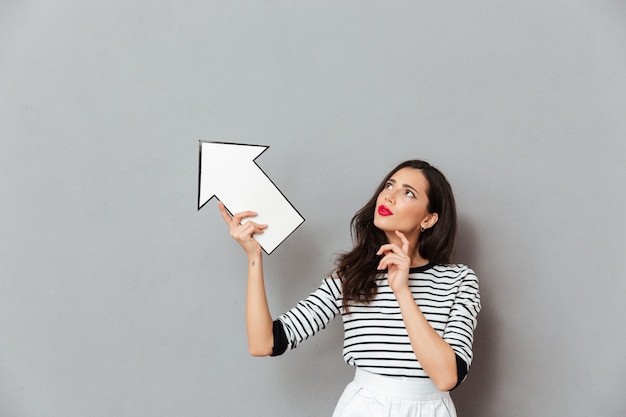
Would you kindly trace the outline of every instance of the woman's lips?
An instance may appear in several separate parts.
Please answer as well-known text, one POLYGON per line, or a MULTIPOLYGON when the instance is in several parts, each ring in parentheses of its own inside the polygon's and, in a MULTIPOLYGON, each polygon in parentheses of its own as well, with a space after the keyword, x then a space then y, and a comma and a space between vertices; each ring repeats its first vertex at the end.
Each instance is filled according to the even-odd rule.
POLYGON ((393 214, 391 210, 385 206, 383 205, 382 205, 378 207, 378 214, 380 214, 382 216, 389 216, 393 214))

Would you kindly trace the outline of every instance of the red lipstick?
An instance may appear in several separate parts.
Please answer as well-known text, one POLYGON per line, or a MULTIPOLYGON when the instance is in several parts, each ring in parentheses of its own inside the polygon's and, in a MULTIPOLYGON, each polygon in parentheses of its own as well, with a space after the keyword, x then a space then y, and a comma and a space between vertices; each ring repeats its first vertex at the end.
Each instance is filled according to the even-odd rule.
POLYGON ((388 216, 393 215, 393 213, 390 209, 383 205, 382 205, 378 207, 378 214, 380 214, 382 216, 388 216))

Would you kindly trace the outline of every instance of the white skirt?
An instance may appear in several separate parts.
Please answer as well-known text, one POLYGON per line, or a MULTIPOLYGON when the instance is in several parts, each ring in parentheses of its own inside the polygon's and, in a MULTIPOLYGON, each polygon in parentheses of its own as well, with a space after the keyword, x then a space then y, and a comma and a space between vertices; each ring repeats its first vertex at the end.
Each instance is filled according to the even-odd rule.
POLYGON ((354 380, 347 385, 333 413, 333 417, 457 417, 456 411, 449 393, 440 391, 430 379, 381 376, 357 368, 354 380))

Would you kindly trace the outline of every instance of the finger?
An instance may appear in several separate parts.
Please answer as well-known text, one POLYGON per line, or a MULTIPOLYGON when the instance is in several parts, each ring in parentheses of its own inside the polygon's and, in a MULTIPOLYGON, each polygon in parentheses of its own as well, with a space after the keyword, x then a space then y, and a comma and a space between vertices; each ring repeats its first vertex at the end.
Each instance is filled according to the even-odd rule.
POLYGON ((221 201, 218 201, 218 207, 221 214, 225 222, 226 222, 229 226, 232 221, 232 219, 225 206, 221 201))
POLYGON ((253 211, 245 211, 237 213, 233 216, 233 222, 238 225, 239 224, 243 224, 243 221, 248 218, 256 217, 257 213, 253 211))
POLYGON ((267 225, 263 224, 258 224, 254 222, 250 221, 246 222, 240 226, 242 231, 243 232, 252 235, 258 233, 262 233, 267 227, 267 225))
POLYGON ((402 263, 402 258, 392 253, 390 253, 386 255, 380 260, 378 267, 378 269, 385 269, 390 266, 392 265, 396 265, 397 266, 402 263))
POLYGON ((395 268, 399 270, 404 269, 398 262, 390 261, 384 261, 379 264, 377 268, 379 270, 386 270, 395 268))
POLYGON ((223 218, 226 223, 230 226, 236 226, 242 223, 244 219, 257 216, 257 213, 253 211, 245 211, 237 213, 231 217, 230 214, 223 203, 218 200, 218 207, 223 218))
POLYGON ((401 232, 397 230, 395 232, 396 234, 400 239, 402 243, 402 249, 404 253, 408 253, 409 247, 409 242, 405 235, 401 232))
POLYGON ((410 264, 410 257, 403 252, 399 252, 387 251, 379 262, 379 266, 378 269, 383 269, 393 265, 401 269, 408 268, 410 264))
POLYGON ((388 268, 389 264, 387 261, 388 260, 381 260, 377 268, 379 270, 384 270, 388 268))
POLYGON ((263 224, 259 224, 249 221, 239 226, 233 231, 232 236, 239 240, 246 240, 251 239, 253 235, 258 234, 263 234, 268 225, 263 224))
POLYGON ((381 255, 386 254, 393 252, 398 252, 401 248, 395 244, 389 243, 390 244, 385 244, 381 246, 377 253, 377 255, 381 255))

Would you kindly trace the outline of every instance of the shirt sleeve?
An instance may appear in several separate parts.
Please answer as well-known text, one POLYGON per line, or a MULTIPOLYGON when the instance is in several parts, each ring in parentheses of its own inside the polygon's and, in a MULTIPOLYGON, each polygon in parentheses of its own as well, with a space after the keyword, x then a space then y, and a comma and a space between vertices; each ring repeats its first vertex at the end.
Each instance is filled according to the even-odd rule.
POLYGON ((277 319, 273 323, 273 338, 274 342, 272 350, 271 356, 279 356, 283 354, 287 349, 288 343, 285 331, 281 321, 277 319))
POLYGON ((467 268, 464 272, 443 336, 443 338, 452 348, 457 356, 457 363, 458 369, 464 368, 464 372, 459 373, 460 382, 462 382, 461 375, 464 379, 469 369, 473 356, 472 348, 474 336, 474 332, 477 322, 477 316, 481 308, 478 280, 475 274, 471 269, 467 268), (459 358, 462 362, 458 362, 459 358))
POLYGON ((456 359, 457 375, 457 384, 451 389, 454 389, 458 387, 463 381, 467 375, 468 371, 468 369, 467 364, 457 355, 459 354, 455 354, 456 359))
POLYGON ((341 303, 341 295, 340 282, 338 278, 326 278, 322 283, 320 287, 305 299, 298 302, 296 306, 276 319, 274 323, 274 348, 271 356, 276 356, 295 348, 303 341, 314 335, 320 330, 324 329, 329 322, 339 314, 341 303))

